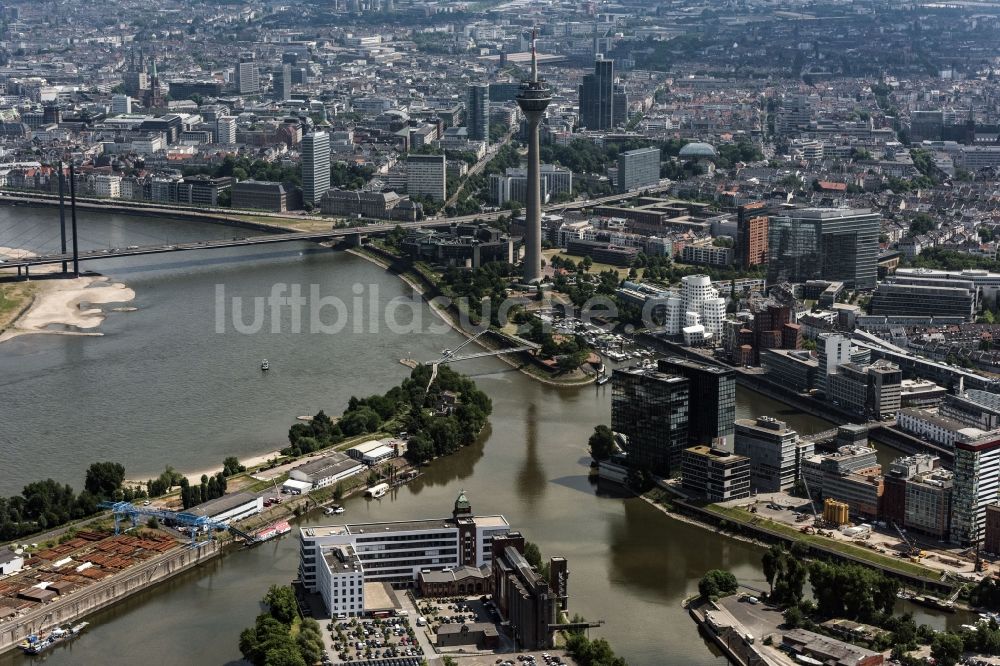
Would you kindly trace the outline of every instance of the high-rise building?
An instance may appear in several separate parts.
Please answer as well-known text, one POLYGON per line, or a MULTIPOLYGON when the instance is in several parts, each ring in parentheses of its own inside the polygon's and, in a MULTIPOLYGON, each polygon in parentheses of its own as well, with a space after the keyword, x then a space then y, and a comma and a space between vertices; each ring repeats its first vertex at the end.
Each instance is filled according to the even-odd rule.
POLYGON ((681 455, 688 442, 689 381, 684 377, 666 374, 649 368, 632 367, 614 369, 612 376, 612 429, 626 437, 629 465, 634 469, 660 476, 668 476, 680 470, 681 455))
POLYGON ((528 150, 527 159, 527 198, 525 216, 524 258, 522 268, 522 278, 528 284, 540 281, 542 276, 541 235, 541 187, 539 130, 541 121, 546 109, 551 101, 551 92, 544 80, 538 77, 537 55, 534 30, 531 45, 531 79, 523 81, 516 101, 526 120, 528 150))
POLYGON ((324 194, 330 187, 330 148, 329 135, 325 132, 317 131, 305 135, 302 140, 301 151, 303 203, 307 203, 317 207, 324 194))
POLYGON ((766 205, 762 202, 741 205, 738 210, 737 228, 738 244, 738 260, 743 267, 747 268, 766 263, 767 259, 769 218, 765 211, 766 205))
POLYGON ((236 117, 230 116, 220 116, 216 121, 216 135, 215 139, 216 143, 222 144, 231 145, 236 143, 236 137, 237 121, 236 117))
POLYGON ((129 114, 132 110, 132 100, 130 96, 125 94, 116 94, 112 96, 111 108, 112 114, 129 114))
POLYGON ((446 189, 446 159, 444 155, 431 155, 409 154, 407 158, 407 192, 411 197, 418 196, 426 196, 436 201, 443 201, 447 198, 446 189))
POLYGON ((843 335, 831 333, 820 334, 816 347, 818 359, 818 366, 816 387, 822 394, 827 392, 827 379, 829 375, 836 374, 839 366, 851 362, 851 347, 850 340, 843 335))
POLYGON ((236 66, 236 83, 239 94, 256 94, 260 92, 259 73, 254 54, 242 54, 236 66))
POLYGON ((658 370, 663 373, 680 375, 688 379, 690 402, 697 407, 690 411, 688 417, 688 440, 691 445, 715 445, 732 450, 736 405, 736 372, 732 369, 675 356, 658 360, 658 370))
POLYGON ((579 88, 580 124, 590 130, 605 130, 614 127, 613 108, 614 74, 613 60, 606 59, 599 53, 595 62, 595 73, 585 75, 579 88))
POLYGON ((291 98, 291 88, 292 82, 291 65, 286 63, 277 66, 272 70, 273 84, 272 94, 275 99, 283 101, 291 98))
POLYGON ((623 152, 619 154, 617 162, 618 169, 617 182, 617 188, 619 192, 627 192, 633 190, 657 186, 660 180, 660 148, 650 147, 623 152))
POLYGON ((735 453, 749 458, 751 486, 756 492, 774 492, 791 490, 801 476, 803 459, 814 455, 814 443, 800 439, 797 432, 787 427, 786 423, 768 416, 762 416, 755 419, 740 419, 735 421, 735 453))
POLYGON ((628 124, 629 118, 629 98, 626 89, 622 86, 616 84, 614 87, 612 110, 612 117, 615 126, 623 126, 628 124))
POLYGON ((786 282, 800 283, 815 279, 843 282, 850 289, 872 289, 876 288, 878 245, 881 215, 865 209, 807 208, 794 210, 770 218, 768 238, 768 282, 786 282))
POLYGON ((985 536, 986 506, 997 505, 1000 486, 1000 439, 988 437, 972 442, 956 442, 954 451, 951 524, 950 541, 964 546, 980 543, 985 536))
POLYGON ((490 113, 489 106, 489 86, 485 84, 472 84, 468 86, 467 96, 466 123, 469 138, 479 141, 489 142, 490 113))

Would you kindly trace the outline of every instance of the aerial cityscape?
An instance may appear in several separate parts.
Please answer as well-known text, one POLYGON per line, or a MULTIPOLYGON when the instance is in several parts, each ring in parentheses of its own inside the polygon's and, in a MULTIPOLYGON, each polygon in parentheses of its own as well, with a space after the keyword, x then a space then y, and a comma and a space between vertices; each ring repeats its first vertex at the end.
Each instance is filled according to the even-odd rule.
POLYGON ((1000 665, 1000 2, 755 1, 330 0, 326 2, 15 2, 0 3, 0 389, 0 663, 351 666, 1000 665))

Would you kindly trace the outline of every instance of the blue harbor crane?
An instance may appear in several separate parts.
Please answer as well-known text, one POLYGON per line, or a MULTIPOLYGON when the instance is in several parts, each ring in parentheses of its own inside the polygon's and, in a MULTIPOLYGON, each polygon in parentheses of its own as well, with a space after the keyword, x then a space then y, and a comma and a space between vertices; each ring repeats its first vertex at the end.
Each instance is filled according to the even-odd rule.
POLYGON ((195 543, 195 536, 199 531, 220 530, 227 530, 244 539, 247 544, 254 543, 258 538, 224 521, 218 521, 208 517, 188 512, 178 512, 148 507, 141 507, 128 502, 114 502, 106 501, 99 504, 101 508, 110 509, 114 515, 115 529, 116 535, 121 533, 121 521, 129 520, 133 528, 137 526, 140 517, 149 518, 183 524, 191 529, 192 544, 195 543))

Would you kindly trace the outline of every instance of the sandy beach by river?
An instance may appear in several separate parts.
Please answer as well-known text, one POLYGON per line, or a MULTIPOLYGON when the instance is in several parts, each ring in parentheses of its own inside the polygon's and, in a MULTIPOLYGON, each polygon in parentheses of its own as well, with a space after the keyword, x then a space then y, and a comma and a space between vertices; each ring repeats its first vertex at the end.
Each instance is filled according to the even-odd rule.
MULTIPOLYGON (((82 276, 62 279, 51 278, 34 281, 35 289, 33 302, 30 308, 15 321, 0 337, 0 342, 22 335, 37 333, 79 335, 101 335, 92 330, 100 325, 107 314, 98 305, 129 302, 135 298, 135 292, 124 284, 112 282, 105 276, 82 276), (50 329, 51 325, 73 327, 66 329, 50 329)), ((31 256, 30 252, 0 246, 0 255, 11 257, 31 256)), ((53 266, 35 272, 51 273, 58 270, 59 266, 53 266)), ((12 271, 6 270, 0 273, 8 273, 12 271)))

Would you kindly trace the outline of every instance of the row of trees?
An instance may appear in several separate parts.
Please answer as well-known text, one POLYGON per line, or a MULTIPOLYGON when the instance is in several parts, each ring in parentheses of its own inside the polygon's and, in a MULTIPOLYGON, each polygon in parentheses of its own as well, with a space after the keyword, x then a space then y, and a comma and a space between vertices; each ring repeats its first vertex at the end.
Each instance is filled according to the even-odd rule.
POLYGON ((300 619, 297 603, 293 590, 289 587, 271 586, 263 601, 267 611, 257 616, 254 626, 244 629, 239 638, 239 648, 244 658, 255 666, 306 666, 320 661, 323 649, 323 642, 320 625, 312 618, 300 619))
POLYGON ((221 497, 226 494, 227 480, 225 472, 219 472, 212 476, 202 475, 200 485, 191 485, 187 478, 182 478, 179 484, 183 508, 187 509, 207 501, 221 497))
POLYGON ((125 469, 120 463, 98 462, 90 465, 86 473, 83 491, 77 494, 70 485, 48 479, 27 484, 19 495, 0 499, 0 540, 12 540, 37 532, 58 527, 71 521, 94 515, 99 511, 98 504, 104 500, 127 501, 147 496, 144 490, 123 487, 125 469))

